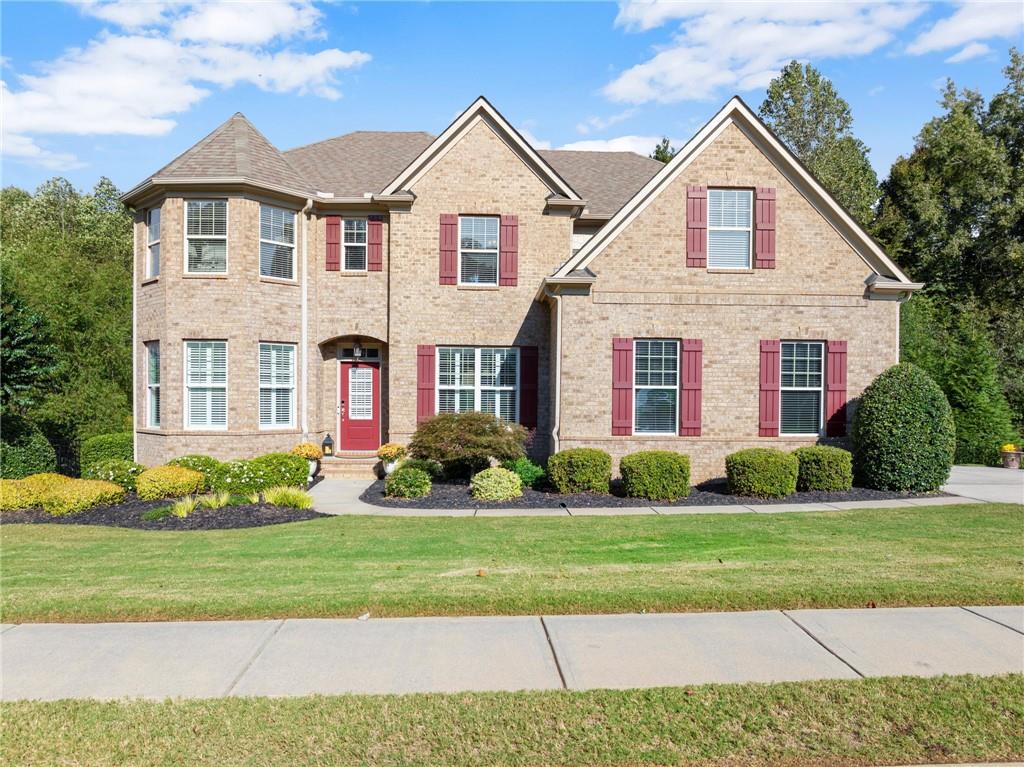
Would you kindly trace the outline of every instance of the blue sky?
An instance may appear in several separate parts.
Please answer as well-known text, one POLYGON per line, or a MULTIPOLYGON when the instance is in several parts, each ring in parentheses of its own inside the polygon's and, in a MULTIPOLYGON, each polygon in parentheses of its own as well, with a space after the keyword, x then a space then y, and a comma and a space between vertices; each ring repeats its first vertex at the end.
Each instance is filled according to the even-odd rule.
POLYGON ((242 111, 282 150, 357 129, 440 131, 478 95, 484 94, 537 146, 649 150, 662 134, 681 144, 735 92, 756 109, 772 76, 791 58, 810 61, 830 78, 853 109, 856 133, 872 149, 871 160, 882 177, 897 156, 910 151, 921 124, 938 112, 939 91, 947 77, 989 95, 1000 88, 1009 45, 1022 45, 1024 6, 1019 2, 918 3, 894 2, 353 3, 270 0, 263 2, 209 2, 94 0, 87 2, 4 2, 0 14, 3 92, 2 184, 33 188, 53 174, 88 188, 103 174, 125 190, 196 142, 236 111, 242 111))

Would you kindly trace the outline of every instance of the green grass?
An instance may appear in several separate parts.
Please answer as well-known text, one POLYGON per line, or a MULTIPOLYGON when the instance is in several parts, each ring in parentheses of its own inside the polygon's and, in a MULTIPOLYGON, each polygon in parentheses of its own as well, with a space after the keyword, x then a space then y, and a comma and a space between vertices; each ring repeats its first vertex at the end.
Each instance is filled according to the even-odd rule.
POLYGON ((430 518, 338 517, 244 530, 163 532, 72 525, 4 525, 0 533, 0 605, 4 622, 148 620, 358 615, 369 610, 374 616, 768 609, 773 608, 1023 603, 1024 569, 1021 552, 1024 506, 987 504, 821 513, 551 518, 430 518))
POLYGON ((226 699, 187 701, 8 703, 1 707, 4 725, 0 759, 4 764, 109 767, 115 765, 317 766, 328 765, 565 765, 743 765, 747 767, 863 765, 1002 760, 1024 757, 1024 676, 899 678, 776 684, 715 685, 647 690, 436 695, 226 699))

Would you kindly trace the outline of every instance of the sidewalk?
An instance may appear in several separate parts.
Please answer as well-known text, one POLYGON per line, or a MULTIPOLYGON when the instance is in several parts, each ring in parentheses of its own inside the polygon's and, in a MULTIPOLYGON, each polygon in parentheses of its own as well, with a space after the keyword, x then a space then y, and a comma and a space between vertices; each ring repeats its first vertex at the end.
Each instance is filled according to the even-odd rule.
POLYGON ((100 624, 29 624, 0 627, 0 697, 5 700, 74 698, 272 696, 357 693, 390 693, 657 687, 719 682, 764 682, 899 675, 1024 673, 1024 606, 811 610, 679 614, 290 620, 100 624))

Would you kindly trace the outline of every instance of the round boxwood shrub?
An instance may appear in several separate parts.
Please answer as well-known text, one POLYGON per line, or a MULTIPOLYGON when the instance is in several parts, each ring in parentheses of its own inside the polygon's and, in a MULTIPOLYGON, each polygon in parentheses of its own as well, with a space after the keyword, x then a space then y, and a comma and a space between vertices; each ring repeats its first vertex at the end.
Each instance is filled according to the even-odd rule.
POLYGON ((516 473, 520 478, 524 487, 537 488, 542 484, 547 474, 544 469, 526 457, 522 457, 509 461, 502 462, 502 467, 516 473))
POLYGON ((657 450, 649 450, 635 453, 623 457, 620 462, 620 471, 624 491, 627 496, 655 500, 673 500, 690 495, 690 461, 687 455, 671 451, 657 450))
POLYGON ((278 487, 285 486, 306 488, 308 473, 308 464, 306 459, 291 453, 276 452, 262 455, 248 461, 258 478, 259 487, 254 489, 262 491, 270 487, 278 487))
POLYGON ((179 466, 164 465, 148 469, 139 475, 136 484, 137 493, 140 499, 147 500, 154 500, 170 497, 176 497, 201 492, 203 485, 203 477, 199 472, 179 466))
POLYGON ((419 425, 409 445, 412 457, 437 461, 444 467, 445 475, 449 477, 468 477, 489 466, 491 459, 501 461, 514 459, 524 455, 524 446, 528 433, 522 426, 506 422, 488 413, 476 412, 439 414, 419 425))
POLYGON ((925 492, 939 488, 949 475, 956 447, 956 431, 951 407, 941 389, 929 375, 913 364, 903 363, 889 369, 877 377, 864 391, 854 415, 852 427, 854 475, 859 485, 880 490, 925 492))
POLYGON ((434 482, 444 478, 444 467, 438 462, 433 460, 425 459, 409 458, 401 461, 400 468, 415 468, 423 471, 427 473, 434 482))
POLYGON ((852 455, 849 451, 836 447, 821 445, 800 447, 792 452, 799 462, 797 485, 797 491, 840 491, 852 489, 853 480, 852 463, 852 455))
POLYGON ((216 475, 221 466, 221 462, 209 456, 200 454, 191 454, 175 458, 168 462, 168 465, 179 466, 200 472, 204 477, 204 489, 212 489, 216 475))
POLYGON ((416 468, 403 466, 388 475, 385 481, 385 495, 389 497, 406 498, 416 498, 428 495, 431 490, 431 478, 425 471, 416 468))
POLYGON ((608 493, 610 489, 611 473, 611 457, 607 452, 592 448, 571 448, 559 452, 549 458, 547 472, 549 481, 559 493, 568 494, 584 492, 608 493))
POLYGON ((80 465, 83 471, 92 464, 107 460, 118 459, 130 461, 134 460, 133 434, 129 432, 121 433, 102 434, 87 439, 82 442, 80 450, 80 465))
POLYGON ((100 480, 115 483, 127 491, 135 491, 137 478, 145 471, 145 467, 137 463, 120 459, 111 459, 92 464, 83 471, 82 475, 84 479, 100 480))
POLYGON ((799 466, 799 461, 795 455, 771 448, 751 448, 730 454, 725 458, 728 491, 735 495, 769 498, 778 498, 788 496, 796 491, 799 466))
POLYGON ((470 484, 470 491, 473 498, 485 501, 503 501, 510 500, 522 496, 523 482, 519 475, 505 468, 495 467, 483 470, 472 477, 470 484))
POLYGON ((3 419, 3 438, 0 442, 0 477, 14 479, 19 479, 37 473, 56 471, 56 452, 41 430, 19 418, 5 415, 3 419))

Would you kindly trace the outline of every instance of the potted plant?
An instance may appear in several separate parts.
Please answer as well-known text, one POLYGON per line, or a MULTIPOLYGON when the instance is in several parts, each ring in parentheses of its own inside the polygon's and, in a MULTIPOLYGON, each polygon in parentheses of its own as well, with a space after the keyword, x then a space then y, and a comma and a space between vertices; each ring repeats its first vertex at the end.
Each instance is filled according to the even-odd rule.
POLYGON ((306 459, 309 467, 307 481, 311 483, 318 472, 320 468, 320 460, 322 457, 322 452, 319 446, 314 443, 306 442, 297 445, 292 449, 292 453, 306 459))
POLYGON ((391 442, 381 445, 377 452, 377 457, 381 459, 385 474, 388 475, 392 473, 397 466, 399 461, 406 455, 406 447, 400 444, 391 442))
POLYGON ((1019 447, 1013 443, 1006 443, 1001 448, 1001 455, 1004 468, 1013 469, 1020 469, 1022 452, 1019 447))

